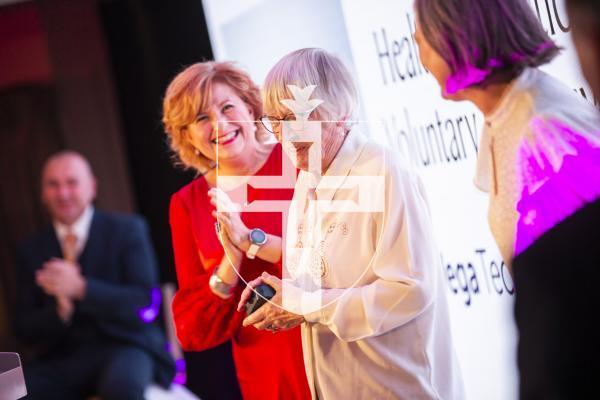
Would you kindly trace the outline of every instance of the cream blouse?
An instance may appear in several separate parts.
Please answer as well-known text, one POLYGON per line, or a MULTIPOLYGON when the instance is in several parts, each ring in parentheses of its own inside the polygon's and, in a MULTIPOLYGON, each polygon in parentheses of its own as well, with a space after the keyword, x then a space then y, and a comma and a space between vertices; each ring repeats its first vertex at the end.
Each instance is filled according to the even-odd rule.
POLYGON ((494 111, 485 118, 485 124, 480 140, 476 173, 473 183, 481 190, 489 193, 488 221, 491 231, 505 262, 510 265, 514 255, 516 227, 519 216, 517 209, 524 183, 522 169, 519 163, 519 153, 523 148, 543 146, 547 155, 556 159, 556 163, 560 163, 562 156, 570 151, 566 142, 548 140, 550 136, 561 136, 560 132, 545 128, 559 121, 593 141, 598 139, 594 133, 600 126, 600 121, 597 110, 593 106, 555 78, 538 69, 526 69, 511 85, 494 111))
POLYGON ((352 129, 324 177, 317 179, 308 172, 300 171, 290 211, 284 270, 287 276, 283 287, 284 304, 303 314, 307 321, 301 329, 306 372, 314 399, 464 399, 460 369, 454 352, 440 259, 436 246, 425 192, 419 177, 396 155, 371 142, 357 129, 352 129))

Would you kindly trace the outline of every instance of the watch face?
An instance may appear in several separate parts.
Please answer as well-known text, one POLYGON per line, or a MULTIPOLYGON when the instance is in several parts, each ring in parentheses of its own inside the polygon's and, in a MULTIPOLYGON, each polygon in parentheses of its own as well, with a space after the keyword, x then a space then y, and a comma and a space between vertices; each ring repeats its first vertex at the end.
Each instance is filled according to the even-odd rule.
POLYGON ((254 244, 263 245, 266 241, 266 233, 259 229, 253 229, 250 233, 250 241, 254 244))

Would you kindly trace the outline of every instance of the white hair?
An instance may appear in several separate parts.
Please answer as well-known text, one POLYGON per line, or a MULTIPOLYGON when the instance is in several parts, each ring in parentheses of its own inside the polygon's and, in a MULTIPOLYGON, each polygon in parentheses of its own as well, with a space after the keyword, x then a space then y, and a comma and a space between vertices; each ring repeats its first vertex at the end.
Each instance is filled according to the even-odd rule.
POLYGON ((324 100, 313 113, 319 119, 325 121, 338 121, 345 120, 349 122, 353 119, 358 104, 357 91, 350 73, 339 58, 322 49, 316 48, 304 48, 288 54, 275 64, 266 77, 263 88, 263 107, 270 113, 276 113, 282 116, 290 112, 279 100, 293 98, 286 85, 295 85, 301 88, 311 85, 317 86, 313 92, 311 98, 324 100))

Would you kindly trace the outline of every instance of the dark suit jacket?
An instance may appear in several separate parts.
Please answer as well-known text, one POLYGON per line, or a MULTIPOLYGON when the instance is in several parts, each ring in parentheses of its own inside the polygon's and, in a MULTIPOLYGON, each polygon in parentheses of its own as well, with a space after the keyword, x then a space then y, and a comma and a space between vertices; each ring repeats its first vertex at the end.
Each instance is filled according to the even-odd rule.
POLYGON ((166 341, 161 329, 154 323, 146 323, 137 315, 140 309, 148 306, 151 301, 151 289, 158 286, 157 267, 146 224, 140 217, 105 213, 95 210, 87 242, 78 260, 87 282, 86 298, 77 304, 71 325, 67 326, 58 318, 54 298, 45 294, 35 283, 34 272, 52 257, 62 257, 61 247, 52 225, 24 241, 18 250, 18 285, 17 334, 22 340, 30 344, 43 346, 46 352, 63 351, 64 347, 72 344, 73 331, 88 323, 100 339, 129 344, 143 348, 151 354, 156 363, 156 381, 166 386, 171 382, 174 372, 173 360, 166 351, 166 341))
POLYGON ((529 247, 515 258, 513 265, 516 289, 515 316, 519 331, 518 360, 520 376, 520 399, 575 399, 596 398, 598 394, 598 363, 600 359, 600 328, 598 321, 600 306, 600 199, 581 209, 548 231, 529 247))

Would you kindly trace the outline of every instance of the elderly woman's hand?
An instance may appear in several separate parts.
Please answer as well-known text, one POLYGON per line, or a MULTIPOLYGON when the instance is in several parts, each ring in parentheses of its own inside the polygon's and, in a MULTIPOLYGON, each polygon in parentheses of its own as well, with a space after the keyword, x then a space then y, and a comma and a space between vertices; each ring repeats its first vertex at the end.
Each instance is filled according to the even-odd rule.
POLYGON ((211 188, 208 192, 211 204, 217 208, 212 214, 217 220, 233 244, 240 250, 245 253, 250 246, 249 235, 250 230, 246 226, 242 220, 239 211, 239 206, 231 201, 229 197, 223 190, 216 188, 211 188))
POLYGON ((253 292, 254 288, 263 283, 270 285, 276 292, 274 296, 256 311, 246 318, 243 322, 243 326, 253 325, 256 329, 263 330, 278 331, 291 329, 301 324, 305 321, 303 316, 286 311, 282 306, 282 284, 280 279, 265 272, 261 276, 249 283, 243 292, 237 309, 241 311, 253 292))

